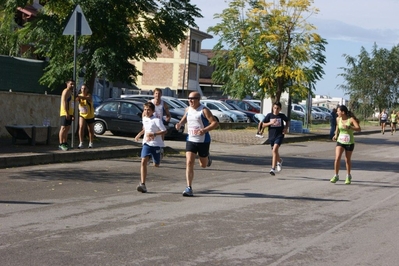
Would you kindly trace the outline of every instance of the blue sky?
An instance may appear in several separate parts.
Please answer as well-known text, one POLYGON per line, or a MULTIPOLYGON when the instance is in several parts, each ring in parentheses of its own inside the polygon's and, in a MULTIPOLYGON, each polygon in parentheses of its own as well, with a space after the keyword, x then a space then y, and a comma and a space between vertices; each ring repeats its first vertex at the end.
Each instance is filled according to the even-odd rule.
MULTIPOLYGON (((397 13, 399 10, 399 0, 314 0, 312 6, 319 9, 319 13, 311 16, 308 21, 317 27, 317 33, 328 41, 326 48, 326 56, 327 62, 324 68, 325 74, 322 80, 316 84, 316 94, 327 95, 333 97, 341 97, 348 98, 343 90, 336 88, 345 81, 336 75, 341 73, 340 67, 346 67, 345 58, 341 55, 346 54, 353 56, 357 56, 360 52, 362 46, 370 52, 375 42, 379 48, 385 48, 390 49, 399 42, 399 17, 397 13)), ((191 0, 191 2, 200 8, 204 17, 195 21, 201 31, 207 32, 208 27, 215 25, 218 21, 213 18, 215 13, 221 13, 227 7, 229 1, 225 0, 191 0)), ((219 37, 215 36, 210 40, 204 40, 202 44, 202 49, 212 49, 219 37)))

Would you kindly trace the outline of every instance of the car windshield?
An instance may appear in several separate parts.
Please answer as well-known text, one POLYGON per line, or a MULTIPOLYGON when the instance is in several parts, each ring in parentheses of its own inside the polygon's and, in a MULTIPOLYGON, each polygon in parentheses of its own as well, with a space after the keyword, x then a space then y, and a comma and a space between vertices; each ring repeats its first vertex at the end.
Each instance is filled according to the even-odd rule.
POLYGON ((229 110, 227 107, 222 104, 218 102, 210 102, 213 104, 218 107, 218 108, 222 110, 227 111, 229 110))
POLYGON ((221 102, 220 104, 224 106, 226 108, 228 109, 226 110, 233 110, 234 108, 229 105, 229 104, 225 102, 221 102))
POLYGON ((169 99, 162 98, 163 101, 167 104, 169 109, 181 108, 183 107, 181 107, 177 104, 171 100, 169 99))
POLYGON ((179 106, 178 108, 186 108, 187 106, 187 105, 180 101, 181 100, 175 99, 171 99, 172 102, 179 106))

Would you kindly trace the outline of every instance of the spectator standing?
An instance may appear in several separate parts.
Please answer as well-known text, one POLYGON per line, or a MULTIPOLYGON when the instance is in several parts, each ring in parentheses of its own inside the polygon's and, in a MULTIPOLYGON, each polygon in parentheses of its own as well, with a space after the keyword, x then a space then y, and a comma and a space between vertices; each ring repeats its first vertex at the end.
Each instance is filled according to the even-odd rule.
POLYGON ((61 96, 60 111, 60 119, 59 142, 59 149, 65 151, 69 150, 69 144, 67 143, 68 135, 72 122, 74 118, 74 97, 73 93, 75 82, 72 78, 66 82, 66 88, 62 92, 61 96))
POLYGON ((336 127, 337 115, 337 109, 335 108, 333 108, 331 113, 330 122, 330 138, 328 139, 332 140, 335 134, 336 127))
POLYGON ((78 101, 79 105, 78 107, 79 111, 79 140, 80 142, 78 146, 79 149, 83 148, 84 135, 85 131, 85 127, 87 126, 89 135, 89 143, 88 148, 93 148, 94 136, 94 108, 92 96, 89 92, 88 88, 84 83, 81 87, 80 94, 76 97, 76 101, 78 101))
POLYGON ((180 122, 176 124, 176 129, 179 130, 181 126, 187 122, 188 134, 186 144, 186 179, 187 187, 183 192, 183 196, 193 196, 192 184, 194 177, 194 167, 196 155, 198 154, 200 166, 204 168, 211 166, 212 161, 209 154, 211 139, 209 132, 218 126, 218 122, 214 118, 209 109, 208 109, 200 103, 200 94, 197 92, 191 92, 188 97, 189 103, 189 107, 187 107, 185 113, 180 122))

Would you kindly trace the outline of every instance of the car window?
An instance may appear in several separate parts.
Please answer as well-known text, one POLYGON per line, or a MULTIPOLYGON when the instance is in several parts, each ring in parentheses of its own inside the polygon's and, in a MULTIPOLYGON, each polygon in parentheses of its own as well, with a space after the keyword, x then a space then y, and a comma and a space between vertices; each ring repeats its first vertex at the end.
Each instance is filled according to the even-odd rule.
POLYGON ((125 102, 121 104, 121 114, 136 115, 137 115, 142 112, 141 111, 135 104, 131 103, 129 103, 125 102))
POLYGON ((118 111, 118 107, 119 103, 115 102, 110 102, 112 103, 107 103, 102 107, 102 111, 112 112, 116 112, 118 111))
POLYGON ((186 103, 180 102, 182 101, 175 99, 177 100, 174 99, 172 100, 170 101, 172 101, 176 104, 181 108, 185 108, 188 106, 184 104, 186 103))
POLYGON ((206 103, 206 105, 209 109, 214 110, 218 110, 218 107, 215 105, 211 103, 206 103))

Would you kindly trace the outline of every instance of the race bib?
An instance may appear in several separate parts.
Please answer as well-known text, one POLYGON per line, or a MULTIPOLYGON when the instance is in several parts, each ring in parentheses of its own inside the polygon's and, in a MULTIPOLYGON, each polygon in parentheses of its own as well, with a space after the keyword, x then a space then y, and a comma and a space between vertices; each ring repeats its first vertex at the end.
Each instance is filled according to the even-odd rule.
POLYGON ((85 106, 79 106, 79 112, 82 114, 87 114, 88 112, 88 108, 85 106))
POLYGON ((200 132, 201 128, 197 127, 192 127, 188 128, 188 134, 191 135, 200 135, 200 132))
POLYGON ((340 133, 338 138, 338 142, 345 144, 349 144, 350 142, 350 135, 348 134, 344 134, 340 133))

